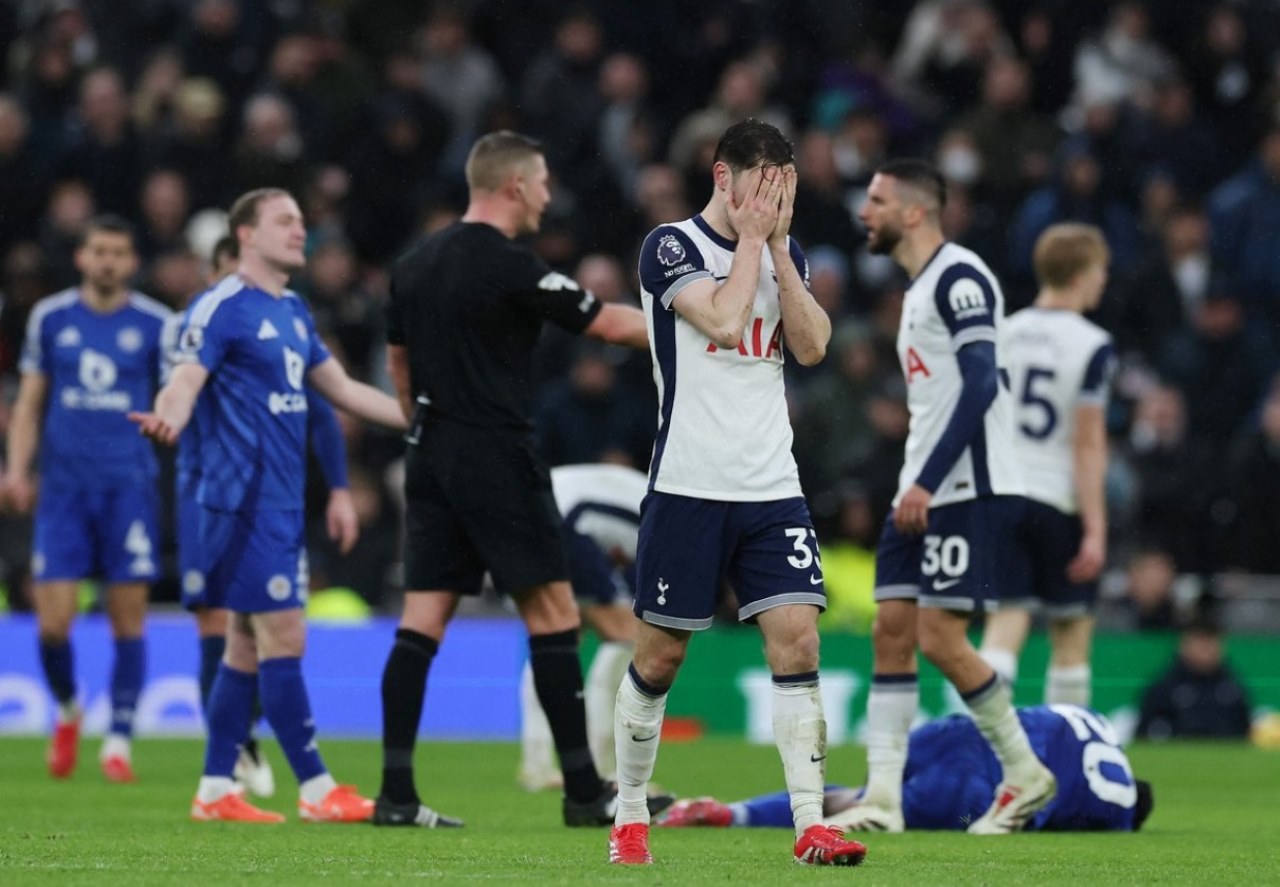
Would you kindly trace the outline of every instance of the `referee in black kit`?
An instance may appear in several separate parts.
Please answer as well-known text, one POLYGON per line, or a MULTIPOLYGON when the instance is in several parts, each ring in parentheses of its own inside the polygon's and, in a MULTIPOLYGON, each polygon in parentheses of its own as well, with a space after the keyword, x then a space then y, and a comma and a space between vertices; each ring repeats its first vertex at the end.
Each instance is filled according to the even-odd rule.
POLYGON ((579 614, 569 582, 549 473, 535 449, 531 419, 531 356, 544 321, 611 343, 648 349, 645 314, 633 307, 602 303, 512 239, 537 231, 550 197, 547 165, 538 142, 506 130, 479 138, 466 161, 469 206, 461 221, 424 240, 399 259, 392 273, 388 329, 388 368, 405 412, 412 417, 406 471, 405 601, 403 615, 382 676, 384 774, 373 821, 382 825, 460 825, 422 804, 415 788, 412 759, 430 665, 461 596, 478 593, 486 568, 499 591, 512 597, 528 629, 534 686, 550 723, 565 780, 564 819, 567 825, 612 825, 616 791, 600 779, 588 748, 578 646, 579 614))

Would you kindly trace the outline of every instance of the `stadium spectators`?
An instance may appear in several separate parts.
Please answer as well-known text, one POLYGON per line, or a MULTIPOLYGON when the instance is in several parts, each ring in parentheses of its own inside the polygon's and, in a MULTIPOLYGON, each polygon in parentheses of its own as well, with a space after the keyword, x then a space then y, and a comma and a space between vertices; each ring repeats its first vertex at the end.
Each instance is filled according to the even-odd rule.
MULTIPOLYGON (((549 1, 414 4, 258 3, 245 0, 127 3, 4 4, 0 20, 0 263, 5 269, 0 370, 12 386, 12 349, 33 299, 75 282, 72 247, 93 212, 122 211, 140 232, 140 283, 174 302, 200 273, 185 230, 191 218, 260 183, 289 188, 304 198, 317 276, 330 266, 338 283, 310 281, 322 334, 340 345, 365 380, 381 378, 380 356, 359 343, 375 334, 390 260, 408 243, 456 214, 465 202, 461 161, 476 136, 500 123, 546 140, 560 177, 539 249, 554 269, 568 274, 591 251, 607 255, 634 289, 635 254, 644 232, 690 213, 706 197, 706 148, 728 124, 749 113, 782 125, 801 149, 795 232, 808 247, 828 311, 893 334, 901 279, 890 265, 870 257, 851 215, 873 166, 885 155, 934 156, 950 182, 952 197, 943 222, 950 237, 988 257, 1015 307, 1030 296, 1029 246, 1044 225, 1070 218, 1103 225, 1114 257, 1104 324, 1121 346, 1122 375, 1137 368, 1185 401, 1190 451, 1177 442, 1157 460, 1144 446, 1125 447, 1141 481, 1138 523, 1116 533, 1172 532, 1173 514, 1192 513, 1194 546, 1174 544, 1181 570, 1270 564, 1216 537, 1257 511, 1240 479, 1228 491, 1220 477, 1233 439, 1246 439, 1280 346, 1280 127, 1273 123, 1280 73, 1267 63, 1280 47, 1274 11, 1259 1, 1200 3, 926 0, 904 4, 707 0, 670 27, 669 8, 593 0, 569 7, 549 1), (1188 492, 1157 495, 1168 458, 1188 492), (829 246, 848 262, 818 261, 829 246), (1234 298, 1205 308, 1215 289, 1234 298), (1056 149, 1060 176, 1046 162, 1056 149)), ((1108 417, 1114 440, 1143 442, 1150 426, 1141 384, 1118 399, 1108 417)), ((835 359, 791 378, 802 415, 808 389, 833 386, 842 372, 835 359)), ((380 477, 395 447, 375 437, 376 446, 352 442, 372 477, 380 477)), ((804 482, 811 489, 866 476, 868 458, 804 482)), ((618 387, 630 401, 637 376, 653 416, 648 368, 627 367, 618 387)), ((842 424, 877 424, 852 401, 834 419, 842 424)), ((567 380, 568 361, 543 369, 551 383, 567 380)), ((869 401, 884 417, 895 408, 879 396, 869 401)))

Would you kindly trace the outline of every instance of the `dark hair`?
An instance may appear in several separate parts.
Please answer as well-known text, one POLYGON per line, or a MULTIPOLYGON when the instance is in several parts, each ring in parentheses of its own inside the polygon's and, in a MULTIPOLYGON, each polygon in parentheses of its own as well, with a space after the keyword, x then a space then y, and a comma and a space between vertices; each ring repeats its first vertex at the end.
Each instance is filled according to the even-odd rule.
POLYGON ((483 136, 473 145, 466 162, 465 173, 468 186, 472 189, 484 191, 494 191, 501 187, 514 168, 544 153, 541 143, 530 137, 507 130, 500 130, 483 136))
POLYGON ((247 225, 252 227, 258 222, 258 206, 265 200, 279 196, 293 197, 287 190, 276 187, 265 187, 252 190, 241 195, 233 204, 228 215, 228 228, 231 236, 235 238, 238 227, 247 225))
POLYGON ((794 162, 794 146, 777 127, 753 118, 748 118, 732 125, 723 133, 716 147, 713 162, 724 162, 735 171, 750 169, 759 165, 772 166, 786 165, 794 162))
POLYGON ((218 239, 211 252, 211 261, 216 265, 220 256, 227 256, 233 259, 239 259, 240 252, 238 239, 231 234, 227 234, 218 239))
POLYGON ((131 247, 135 244, 135 236, 133 227, 126 219, 114 214, 101 214, 93 217, 86 223, 78 241, 78 246, 83 247, 87 242, 93 233, 105 233, 121 235, 129 239, 131 247))
POLYGON ((910 158, 888 161, 875 170, 877 175, 889 176, 918 189, 935 200, 939 209, 946 206, 947 190, 945 178, 935 166, 923 160, 910 158))
POLYGON ((1135 784, 1137 797, 1134 811, 1133 830, 1139 831, 1150 815, 1154 808, 1154 797, 1153 788, 1150 782, 1143 780, 1135 780, 1135 784))

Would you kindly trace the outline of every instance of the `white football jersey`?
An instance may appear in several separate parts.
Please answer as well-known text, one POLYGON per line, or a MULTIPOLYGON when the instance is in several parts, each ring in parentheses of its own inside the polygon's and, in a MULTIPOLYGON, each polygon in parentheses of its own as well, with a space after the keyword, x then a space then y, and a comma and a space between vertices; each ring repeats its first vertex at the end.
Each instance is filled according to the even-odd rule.
POLYGON ((1109 334, 1074 311, 1031 308, 1020 311, 1008 319, 1002 334, 1003 354, 1016 404, 1015 446, 1029 497, 1072 515, 1079 510, 1074 484, 1074 444, 1077 407, 1084 405, 1105 406, 1115 365, 1114 348, 1109 334))
MULTIPOLYGON (((910 424, 904 462, 894 506, 916 481, 942 436, 958 403, 963 383, 956 354, 967 344, 989 340, 997 345, 997 367, 1001 364, 998 329, 1003 320, 1004 299, 998 282, 981 258, 968 249, 950 242, 944 243, 906 290, 897 342, 898 354, 907 383, 910 424)), ((1012 398, 1004 384, 998 384, 996 397, 985 414, 979 434, 962 453, 933 494, 933 507, 991 495, 1020 495, 1025 491, 1015 459, 1012 398)))
POLYGON ((649 486, 646 474, 629 467, 605 464, 561 465, 550 470, 553 490, 559 512, 574 530, 592 539, 605 551, 620 549, 630 561, 635 561, 641 504, 649 486))
MULTIPOLYGON (((659 427, 650 468, 650 485, 656 491, 713 500, 738 501, 770 501, 801 496, 783 379, 782 316, 773 262, 766 246, 763 251, 755 303, 738 348, 720 349, 672 307, 673 300, 687 285, 703 279, 725 280, 729 275, 736 243, 717 234, 699 215, 688 220, 656 228, 646 237, 639 258, 639 274, 660 406, 659 427)), ((790 253, 807 287, 807 264, 799 247, 791 240, 790 253)))

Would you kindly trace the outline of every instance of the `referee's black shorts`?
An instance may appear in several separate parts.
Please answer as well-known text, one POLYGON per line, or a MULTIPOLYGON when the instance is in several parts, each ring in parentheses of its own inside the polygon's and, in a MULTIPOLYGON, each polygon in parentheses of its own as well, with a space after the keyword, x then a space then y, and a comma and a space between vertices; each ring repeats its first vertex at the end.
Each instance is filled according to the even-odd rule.
POLYGON ((536 585, 568 579, 558 511, 553 495, 549 471, 536 451, 531 434, 470 426, 434 418, 427 420, 419 444, 407 449, 405 491, 407 504, 405 562, 406 591, 448 590, 467 594, 478 594, 485 571, 489 570, 498 592, 512 596, 536 585))

